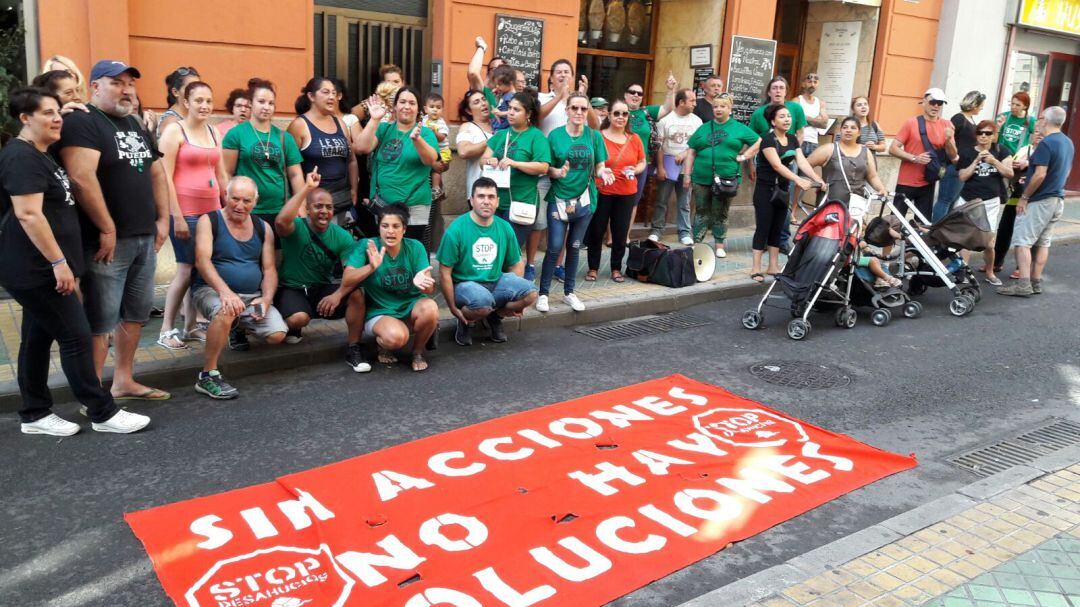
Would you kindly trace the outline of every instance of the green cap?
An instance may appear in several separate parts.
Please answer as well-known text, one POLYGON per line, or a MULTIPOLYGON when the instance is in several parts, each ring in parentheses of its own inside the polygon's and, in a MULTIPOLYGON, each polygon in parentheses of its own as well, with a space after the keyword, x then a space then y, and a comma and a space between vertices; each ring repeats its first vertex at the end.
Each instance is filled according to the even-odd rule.
POLYGON ((605 98, 601 97, 593 97, 590 101, 592 107, 597 108, 608 106, 609 102, 605 98))

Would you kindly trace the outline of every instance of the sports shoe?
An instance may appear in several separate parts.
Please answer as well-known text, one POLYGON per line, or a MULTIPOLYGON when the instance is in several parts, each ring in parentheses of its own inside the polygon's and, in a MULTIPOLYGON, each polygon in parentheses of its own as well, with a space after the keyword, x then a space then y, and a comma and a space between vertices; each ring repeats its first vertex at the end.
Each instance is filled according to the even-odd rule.
POLYGON ((195 387, 196 391, 217 400, 226 400, 236 398, 239 394, 238 390, 226 382, 218 370, 215 369, 208 372, 200 372, 195 387))
POLYGON ((556 266, 553 272, 553 276, 557 281, 561 282, 565 282, 565 270, 564 266, 556 266))
POLYGON ((1032 284, 1030 280, 1019 279, 1007 286, 1001 287, 997 289, 997 293, 1002 295, 1022 297, 1028 297, 1034 294, 1032 284))
POLYGON ((581 312, 585 310, 585 304, 577 297, 575 293, 570 293, 565 295, 564 296, 564 302, 568 304, 573 310, 577 312, 581 312))
POLYGON ((715 256, 718 258, 727 258, 726 248, 721 246, 715 248, 715 256))
POLYGON ((473 342, 472 341, 471 332, 469 324, 463 322, 459 319, 456 319, 456 325, 454 337, 456 343, 461 346, 471 346, 473 342))
POLYGON ((136 432, 146 427, 150 422, 150 418, 144 415, 133 413, 123 409, 119 409, 113 416, 104 422, 91 424, 93 430, 100 432, 126 434, 136 432))
POLYGON ((503 319, 499 316, 497 312, 492 312, 486 319, 487 324, 490 331, 490 337, 493 342, 498 343, 504 343, 508 341, 508 339, 503 326, 503 319))
POLYGON ((80 432, 80 427, 78 424, 68 421, 52 413, 33 422, 25 423, 21 423, 21 432, 25 434, 42 434, 56 436, 70 436, 80 432))
POLYGON ((547 295, 539 295, 535 305, 537 311, 543 313, 547 313, 549 310, 549 299, 547 295))
POLYGON ((680 240, 681 244, 685 246, 691 246, 695 243, 694 242, 693 238, 689 236, 683 236, 680 240))
POLYGON ((535 276, 536 272, 535 269, 535 265, 527 264, 524 270, 523 278, 526 280, 531 282, 535 280, 535 276))
POLYGON ((302 335, 302 329, 289 329, 286 334, 285 343, 290 344, 296 344, 301 342, 303 338, 302 335))
POLYGON ((234 351, 246 351, 250 350, 250 344, 248 340, 246 332, 243 328, 235 327, 229 332, 229 348, 234 351))
POLYGON ((372 371, 372 366, 364 360, 362 347, 360 342, 348 344, 345 360, 347 365, 351 367, 356 373, 366 373, 372 371))
POLYGON ((1043 294, 1043 280, 1039 279, 1031 278, 1031 288, 1033 294, 1043 294))
POLYGON ((652 233, 650 233, 647 237, 649 241, 655 242, 659 242, 660 239, 658 234, 652 233))

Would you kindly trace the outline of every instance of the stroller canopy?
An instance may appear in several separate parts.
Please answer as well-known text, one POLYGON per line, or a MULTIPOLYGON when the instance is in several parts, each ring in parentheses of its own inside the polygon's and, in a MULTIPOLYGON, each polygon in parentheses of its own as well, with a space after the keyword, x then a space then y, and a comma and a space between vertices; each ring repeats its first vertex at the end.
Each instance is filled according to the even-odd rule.
POLYGON ((964 249, 974 251, 983 251, 991 241, 993 233, 993 228, 990 224, 985 203, 980 200, 973 200, 955 208, 931 226, 924 238, 927 243, 932 246, 943 246, 955 249, 964 249))

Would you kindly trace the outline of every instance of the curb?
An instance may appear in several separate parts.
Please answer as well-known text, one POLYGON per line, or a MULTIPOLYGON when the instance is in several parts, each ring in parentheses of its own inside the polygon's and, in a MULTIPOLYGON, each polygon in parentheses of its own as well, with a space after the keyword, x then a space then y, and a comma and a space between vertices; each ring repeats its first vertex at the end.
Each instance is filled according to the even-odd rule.
POLYGON ((947 495, 793 558, 785 562, 708 592, 677 606, 682 607, 744 606, 767 598, 789 587, 806 581, 841 565, 950 518, 996 495, 1023 485, 1037 478, 1054 473, 1080 462, 1080 445, 1074 445, 1039 458, 1029 464, 1017 466, 966 485, 947 495))
MULTIPOLYGON (((702 283, 680 289, 651 290, 644 293, 633 293, 621 298, 592 302, 584 312, 575 313, 570 308, 561 306, 545 314, 530 312, 523 317, 504 319, 504 328, 510 333, 601 323, 675 311, 705 303, 748 296, 760 292, 757 284, 746 278, 713 283, 702 283)), ((301 343, 273 348, 259 348, 251 352, 228 352, 220 364, 222 373, 232 379, 263 373, 283 371, 340 360, 344 352, 344 335, 306 337, 301 343)), ((137 377, 141 383, 172 390, 192 385, 197 374, 202 368, 202 357, 193 356, 180 363, 173 361, 155 361, 137 364, 137 377)), ((18 390, 10 390, 0 394, 0 414, 17 413, 22 401, 18 390)), ((71 402, 74 397, 64 378, 60 375, 49 382, 55 402, 71 402)), ((452 343, 455 324, 453 319, 442 319, 438 328, 439 344, 452 343)), ((105 384, 110 383, 111 377, 106 375, 105 384)))

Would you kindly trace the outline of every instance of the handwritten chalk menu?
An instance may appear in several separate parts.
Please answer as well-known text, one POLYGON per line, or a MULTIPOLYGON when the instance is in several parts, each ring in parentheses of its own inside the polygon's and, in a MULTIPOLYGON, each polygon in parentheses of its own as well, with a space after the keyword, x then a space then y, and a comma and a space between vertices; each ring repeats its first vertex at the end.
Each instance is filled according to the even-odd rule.
POLYGON ((733 36, 728 72, 727 90, 733 97, 733 118, 747 124, 752 113, 762 102, 762 95, 765 87, 774 74, 776 41, 739 36, 733 36))
POLYGON ((529 86, 539 87, 539 80, 541 69, 544 20, 498 14, 496 18, 495 47, 495 55, 504 58, 508 64, 524 72, 529 86))

